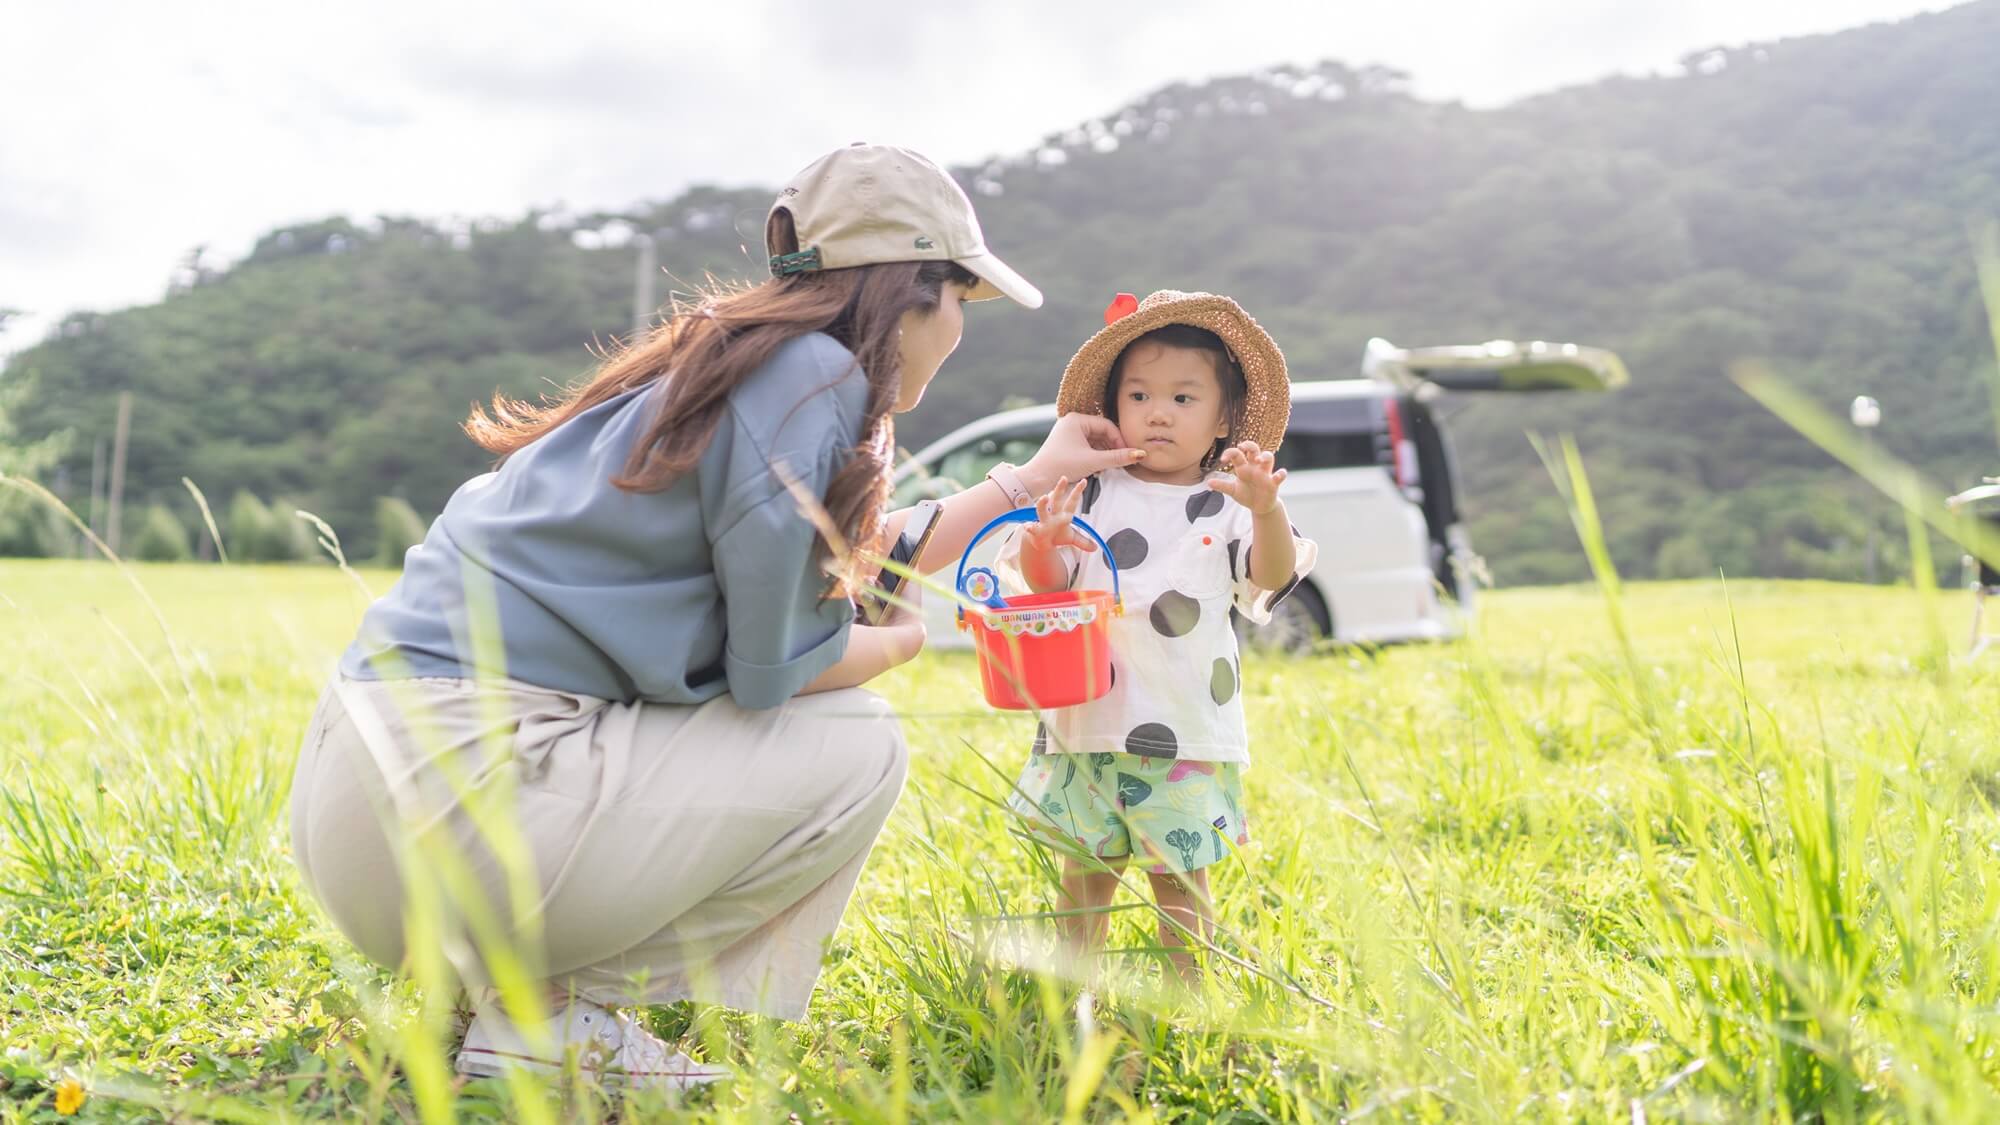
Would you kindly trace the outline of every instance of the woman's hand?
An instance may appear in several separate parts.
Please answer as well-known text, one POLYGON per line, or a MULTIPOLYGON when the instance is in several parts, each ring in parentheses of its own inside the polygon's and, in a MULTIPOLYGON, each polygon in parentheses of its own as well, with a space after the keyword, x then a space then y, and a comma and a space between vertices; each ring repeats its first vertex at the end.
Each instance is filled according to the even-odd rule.
POLYGON ((841 659, 800 690, 802 695, 859 686, 892 669, 915 658, 927 642, 927 631, 922 615, 917 583, 908 582, 897 598, 905 604, 891 606, 879 625, 856 624, 851 626, 846 650, 841 659))
MULTIPOLYGON (((1028 464, 1015 468, 1021 484, 1031 495, 1042 495, 1063 479, 1079 481, 1105 469, 1134 463, 1144 458, 1144 450, 1125 447, 1116 425, 1098 416, 1073 413, 1058 419, 1047 439, 1028 464)), ((932 573, 955 562, 984 524, 1015 506, 1007 490, 999 485, 979 482, 965 491, 941 500, 945 510, 926 550, 914 564, 921 573, 932 573)), ((909 509, 890 514, 884 532, 893 540, 907 521, 909 509)))
POLYGON ((1274 468, 1274 454, 1262 450, 1254 441, 1244 441, 1223 451, 1219 465, 1232 476, 1213 478, 1210 483, 1211 489, 1233 498, 1256 516, 1267 516, 1279 507, 1278 491, 1287 475, 1287 470, 1274 468))
POLYGON ((899 629, 910 646, 906 659, 913 658, 927 641, 927 628, 922 609, 922 582, 913 579, 904 583, 898 593, 897 603, 890 607, 878 627, 899 629))
POLYGON ((1051 490, 1057 481, 1065 479, 1080 481, 1105 469, 1130 465, 1143 459, 1146 451, 1127 446, 1116 424, 1100 416, 1073 412, 1060 417, 1037 453, 1017 471, 1025 488, 1038 494, 1051 490))

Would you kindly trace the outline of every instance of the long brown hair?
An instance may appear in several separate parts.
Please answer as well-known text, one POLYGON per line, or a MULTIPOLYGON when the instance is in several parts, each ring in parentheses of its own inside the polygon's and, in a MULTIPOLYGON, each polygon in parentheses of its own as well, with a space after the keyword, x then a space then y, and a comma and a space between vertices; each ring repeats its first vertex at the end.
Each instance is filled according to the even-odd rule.
MULTIPOLYGON (((978 279, 955 262, 891 263, 797 274, 752 284, 711 284, 688 299, 674 301, 667 321, 611 356, 588 379, 537 405, 496 394, 489 409, 475 406, 463 427, 475 443, 502 457, 520 450, 578 414, 629 391, 666 380, 658 411, 612 485, 631 492, 663 491, 696 466, 722 419, 730 393, 763 365, 786 341, 823 331, 850 350, 870 387, 858 444, 821 499, 827 514, 848 544, 866 550, 878 549, 894 446, 891 414, 901 386, 900 325, 904 311, 935 312, 947 281, 970 287, 978 279)), ((766 243, 776 255, 799 249, 790 212, 780 209, 771 214, 766 243)), ((823 535, 816 541, 814 559, 824 562, 830 549, 823 535)))

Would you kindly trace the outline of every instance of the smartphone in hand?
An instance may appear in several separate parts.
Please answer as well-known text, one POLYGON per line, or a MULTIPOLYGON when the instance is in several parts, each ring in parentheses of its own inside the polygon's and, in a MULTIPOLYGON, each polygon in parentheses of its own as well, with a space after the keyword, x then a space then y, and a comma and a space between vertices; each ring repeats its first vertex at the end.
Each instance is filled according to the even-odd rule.
MULTIPOLYGON (((913 569, 935 531, 944 509, 937 501, 923 501, 915 507, 887 557, 892 566, 913 569)), ((857 600, 859 622, 870 625, 879 625, 892 608, 888 598, 897 596, 907 579, 886 565, 871 583, 860 591, 857 600)))

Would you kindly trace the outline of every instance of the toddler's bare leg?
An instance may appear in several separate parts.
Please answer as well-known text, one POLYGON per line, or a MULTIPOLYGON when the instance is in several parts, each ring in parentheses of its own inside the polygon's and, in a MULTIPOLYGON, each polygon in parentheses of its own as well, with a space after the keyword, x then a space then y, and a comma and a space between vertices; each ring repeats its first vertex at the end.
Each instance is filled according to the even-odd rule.
POLYGON ((1198 976, 1193 957, 1187 949, 1189 930, 1205 942, 1211 939, 1212 931, 1212 912, 1206 868, 1184 874, 1148 874, 1157 905, 1172 921, 1162 919, 1160 927, 1160 943, 1170 950, 1169 959, 1176 973, 1184 983, 1193 983, 1198 976))
POLYGON ((1107 940, 1110 916, 1107 910, 1115 896, 1125 859, 1104 860, 1111 870, 1105 871, 1076 859, 1066 859, 1061 883, 1062 895, 1061 910, 1088 912, 1067 914, 1059 919, 1059 931, 1069 952, 1079 960, 1093 956, 1102 950, 1107 940))

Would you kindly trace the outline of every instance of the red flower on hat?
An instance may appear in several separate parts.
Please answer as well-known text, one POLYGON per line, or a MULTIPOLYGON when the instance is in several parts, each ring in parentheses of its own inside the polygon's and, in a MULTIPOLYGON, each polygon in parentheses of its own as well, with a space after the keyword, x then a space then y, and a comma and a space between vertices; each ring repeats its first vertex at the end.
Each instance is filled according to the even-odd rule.
POLYGON ((1138 311, 1139 302, 1135 295, 1128 293, 1118 293, 1105 311, 1104 315, 1106 326, 1138 311))

